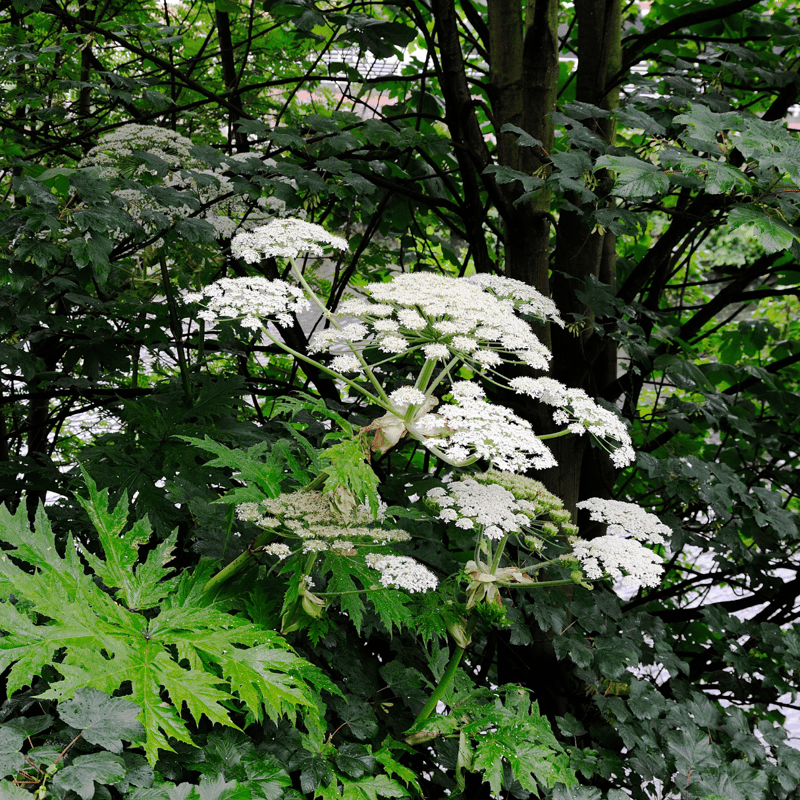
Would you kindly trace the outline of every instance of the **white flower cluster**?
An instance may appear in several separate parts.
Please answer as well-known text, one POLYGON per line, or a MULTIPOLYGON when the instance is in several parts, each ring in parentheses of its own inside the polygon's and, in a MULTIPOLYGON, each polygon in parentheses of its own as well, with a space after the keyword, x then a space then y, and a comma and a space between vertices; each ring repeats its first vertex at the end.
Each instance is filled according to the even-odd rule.
POLYGON ((267 210, 280 213, 284 204, 275 198, 259 198, 257 210, 250 208, 236 191, 233 182, 224 172, 231 163, 254 159, 262 166, 266 163, 254 153, 231 155, 222 166, 210 170, 204 162, 192 155, 193 144, 191 140, 173 131, 155 126, 129 124, 105 134, 80 163, 82 167, 99 166, 101 177, 108 180, 122 175, 138 178, 157 174, 158 170, 134 156, 137 151, 150 154, 166 164, 169 171, 162 179, 163 185, 178 192, 169 199, 181 203, 158 201, 158 195, 135 188, 117 189, 114 194, 124 203, 129 214, 150 233, 154 233, 179 219, 193 215, 210 223, 218 238, 230 238, 241 226, 250 227, 269 219, 267 210))
POLYGON ((437 589, 438 581, 435 575, 423 565, 414 559, 406 556, 386 555, 371 553, 366 556, 366 561, 369 566, 381 573, 380 581, 383 586, 401 588, 413 593, 418 591, 423 592, 437 589))
POLYGON ((471 478, 449 483, 446 489, 439 487, 430 490, 425 496, 441 509, 437 517, 446 522, 452 522, 458 529, 475 530, 490 539, 500 539, 509 534, 518 532, 531 521, 526 511, 535 512, 533 505, 526 501, 517 501, 511 492, 496 484, 484 485, 471 478))
POLYGON ((634 589, 642 587, 654 587, 659 585, 663 571, 663 564, 660 556, 646 548, 637 541, 613 536, 602 536, 590 541, 578 541, 573 546, 573 550, 569 557, 579 559, 584 576, 590 579, 598 579, 608 575, 615 579, 621 579, 623 584, 634 589))
POLYGON ((516 393, 526 395, 556 408, 553 417, 556 424, 567 426, 571 433, 582 434, 588 431, 591 435, 611 449, 611 457, 614 464, 621 468, 633 462, 635 457, 631 439, 624 422, 612 412, 601 407, 582 390, 568 387, 553 379, 545 377, 534 378, 528 377, 516 377, 509 382, 516 393))
POLYGON ((426 414, 408 430, 421 437, 427 447, 440 451, 453 464, 468 464, 481 457, 499 469, 514 472, 524 472, 532 468, 545 469, 558 465, 555 458, 543 442, 534 434, 531 424, 507 408, 487 401, 483 389, 477 384, 467 381, 453 383, 451 390, 455 403, 441 405, 437 414, 426 414), (432 438, 440 436, 447 433, 447 438, 432 438))
MULTIPOLYGON (((481 373, 508 360, 517 360, 535 369, 547 370, 551 355, 526 322, 516 315, 514 301, 500 297, 471 280, 443 276, 430 273, 409 273, 396 276, 390 283, 371 283, 365 288, 368 298, 352 298, 344 301, 338 309, 341 314, 360 318, 363 331, 362 340, 375 344, 381 353, 400 354, 412 349, 420 349, 427 359, 442 360, 457 358, 481 373)), ((312 343, 314 352, 337 351, 343 342, 357 341, 352 338, 346 340, 339 329, 331 328, 317 334, 312 343)), ((509 280, 497 277, 498 282, 509 280)))
POLYGON ((184 297, 185 302, 206 302, 206 307, 198 313, 199 317, 212 324, 221 318, 239 319, 243 328, 260 329, 263 320, 274 320, 283 327, 290 327, 293 322, 292 314, 308 309, 310 304, 303 291, 281 280, 270 280, 259 277, 248 278, 226 278, 220 279, 196 293, 187 293, 184 297))
POLYGON ((290 547, 284 543, 272 543, 263 547, 262 551, 267 554, 276 556, 281 560, 286 559, 291 553, 290 547))
POLYGON ((543 295, 534 288, 518 280, 491 274, 476 274, 466 279, 480 286, 502 300, 511 301, 517 311, 537 318, 542 321, 551 321, 563 328, 564 323, 553 300, 543 295))
POLYGON ((602 522, 608 524, 607 533, 619 537, 632 537, 636 539, 656 544, 665 544, 665 537, 671 536, 671 529, 655 515, 646 511, 635 503, 599 498, 591 498, 577 503, 577 508, 588 510, 593 521, 602 522))
POLYGON ((622 579, 623 584, 635 589, 643 586, 652 587, 659 585, 664 566, 660 556, 642 545, 639 540, 661 545, 671 530, 654 515, 647 512, 635 504, 598 498, 592 498, 577 504, 577 508, 589 510, 591 519, 608 524, 608 533, 589 541, 579 541, 574 544, 571 556, 580 560, 583 573, 590 579, 598 579, 606 574, 616 579, 622 579))
MULTIPOLYGON (((127 124, 105 134, 100 139, 98 145, 90 149, 79 166, 102 166, 101 177, 106 179, 117 176, 121 169, 130 163, 135 151, 142 151, 150 153, 164 162, 172 169, 199 167, 200 163, 192 156, 191 151, 194 145, 191 140, 169 129, 153 125, 127 124)), ((148 168, 146 164, 137 164, 135 174, 141 174, 148 172, 155 174, 154 170, 148 168)))
MULTIPOLYGON (((357 506, 345 515, 332 505, 333 495, 312 491, 298 491, 256 503, 244 503, 237 506, 238 519, 278 531, 284 536, 301 541, 303 552, 317 552, 331 550, 353 554, 358 543, 373 546, 405 541, 411 538, 407 532, 399 529, 366 526, 374 520, 366 508, 357 506)), ((289 554, 288 546, 280 544, 268 545, 265 551, 282 558, 289 554)))
POLYGON ((257 263, 263 258, 274 257, 295 258, 302 253, 308 253, 314 256, 324 256, 323 245, 329 245, 337 249, 346 250, 348 246, 346 240, 331 234, 319 225, 298 219, 272 220, 268 225, 258 227, 248 232, 241 232, 234 236, 231 245, 232 255, 249 263, 257 263))

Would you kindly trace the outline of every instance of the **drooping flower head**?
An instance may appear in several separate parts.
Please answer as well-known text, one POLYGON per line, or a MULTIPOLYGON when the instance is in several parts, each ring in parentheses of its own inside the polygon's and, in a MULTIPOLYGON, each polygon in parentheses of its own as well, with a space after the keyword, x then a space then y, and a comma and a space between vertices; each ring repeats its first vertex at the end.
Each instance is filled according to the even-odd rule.
POLYGON ((607 575, 622 581, 623 585, 636 589, 657 586, 660 582, 663 571, 663 561, 659 555, 642 545, 641 541, 662 545, 665 541, 664 536, 671 533, 670 529, 654 515, 647 512, 636 504, 598 498, 591 498, 577 504, 578 509, 589 509, 591 520, 608 523, 608 534, 586 541, 579 541, 574 544, 571 556, 580 562, 583 573, 590 579, 597 579, 607 575))
POLYGON ((509 383, 516 393, 526 395, 556 408, 553 417, 556 424, 563 425, 572 433, 581 435, 587 432, 610 452, 612 460, 617 467, 623 467, 633 462, 635 455, 632 445, 632 441, 623 421, 611 411, 601 407, 581 389, 568 387, 553 379, 546 377, 535 378, 524 376, 512 379, 509 383))

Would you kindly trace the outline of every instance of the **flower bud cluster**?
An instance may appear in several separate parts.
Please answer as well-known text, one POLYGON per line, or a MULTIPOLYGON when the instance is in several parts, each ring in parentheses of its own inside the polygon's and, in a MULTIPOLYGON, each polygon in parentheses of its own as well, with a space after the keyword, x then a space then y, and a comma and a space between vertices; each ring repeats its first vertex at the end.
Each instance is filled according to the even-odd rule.
POLYGON ((508 472, 490 470, 486 473, 448 483, 446 487, 437 487, 429 491, 425 497, 438 509, 438 518, 461 529, 473 530, 489 539, 500 539, 509 534, 526 533, 519 541, 533 551, 542 549, 543 543, 540 537, 528 535, 533 529, 552 536, 563 535, 571 538, 577 531, 560 500, 545 489, 539 482, 508 472))
MULTIPOLYGON (((352 553, 358 545, 383 545, 410 540, 410 536, 406 531, 372 525, 374 518, 364 506, 354 506, 344 513, 333 503, 333 495, 312 491, 298 491, 256 503, 245 503, 237 505, 237 516, 240 520, 253 523, 265 529, 273 529, 282 536, 300 541, 303 552, 319 552, 329 550, 352 553)), ((262 549, 283 559, 288 553, 283 544, 271 544, 262 549)))

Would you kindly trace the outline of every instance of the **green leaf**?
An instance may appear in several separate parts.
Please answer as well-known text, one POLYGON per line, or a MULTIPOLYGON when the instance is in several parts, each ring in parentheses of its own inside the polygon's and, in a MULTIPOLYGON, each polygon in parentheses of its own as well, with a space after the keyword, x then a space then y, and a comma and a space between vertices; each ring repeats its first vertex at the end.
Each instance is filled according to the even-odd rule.
POLYGON ((4 778, 10 776, 15 775, 19 770, 26 763, 22 754, 20 751, 26 739, 25 735, 6 726, 0 728, 0 778, 4 778))
POLYGON ((123 494, 115 509, 111 511, 108 502, 108 489, 98 492, 96 485, 89 475, 81 468, 90 498, 76 497, 87 512, 98 534, 105 556, 105 561, 96 557, 82 546, 81 551, 93 570, 103 581, 108 588, 121 589, 126 605, 132 610, 149 608, 157 605, 171 588, 174 582, 166 579, 165 564, 171 559, 176 539, 175 533, 150 551, 144 564, 137 565, 140 547, 148 543, 152 533, 151 527, 146 519, 137 520, 128 532, 122 533, 127 524, 128 510, 127 493, 123 494))
POLYGON ((338 771, 352 778, 359 778, 366 774, 375 773, 377 761, 366 746, 353 743, 345 743, 338 748, 337 753, 334 757, 334 763, 338 771))
POLYGON ((595 163, 594 170, 608 168, 618 173, 614 186, 613 193, 620 197, 638 197, 646 198, 666 192, 669 188, 669 180, 667 176, 651 163, 629 156, 609 156, 605 155, 599 157, 595 163))
POLYGON ((70 726, 81 731, 83 739, 90 743, 99 745, 115 753, 122 753, 122 739, 129 741, 140 741, 144 733, 144 729, 137 717, 141 711, 135 704, 123 698, 110 696, 94 689, 79 689, 73 698, 60 704, 58 710, 60 718, 70 726))
MULTIPOLYGON (((174 437, 194 445, 216 456, 217 457, 207 462, 207 466, 218 467, 226 467, 234 470, 236 476, 248 484, 255 484, 267 497, 274 498, 281 494, 280 484, 284 476, 282 460, 270 451, 271 445, 265 442, 254 445, 246 450, 233 449, 214 441, 207 434, 203 439, 187 436, 178 436, 174 437)), ((263 498, 255 492, 252 499, 257 501, 263 498)), ((242 502, 242 498, 235 501, 242 502)))
POLYGON ((0 800, 30 800, 31 794, 21 787, 12 784, 4 781, 0 785, 0 800))
POLYGON ((519 127, 510 123, 505 123, 501 129, 501 133, 508 132, 512 132, 518 134, 517 146, 530 147, 543 147, 543 142, 535 138, 519 127))
MULTIPOLYGON (((68 537, 62 559, 48 521, 40 507, 33 531, 29 526, 24 505, 13 515, 0 508, 0 539, 12 547, 0 561, 0 577, 19 599, 38 609, 37 623, 19 612, 11 601, 0 602, 0 670, 11 666, 7 681, 9 694, 29 683, 47 667, 63 677, 52 681, 43 697, 66 701, 66 715, 75 725, 88 725, 88 740, 113 748, 126 736, 144 740, 145 754, 152 765, 158 758, 159 750, 171 750, 170 738, 191 744, 190 732, 180 714, 184 708, 197 723, 203 715, 216 724, 231 726, 229 705, 241 699, 258 719, 263 708, 273 718, 309 704, 304 681, 293 676, 302 663, 274 632, 204 602, 201 588, 209 578, 207 566, 183 574, 178 582, 166 577, 161 561, 151 567, 150 591, 164 595, 155 613, 142 614, 117 602, 83 569, 74 542, 68 537), (127 699, 138 706, 143 730, 135 725, 132 711, 125 699, 110 700, 81 690, 92 688, 111 695, 128 685, 127 699), (22 570, 15 562, 25 562, 37 571, 22 570)), ((90 560, 106 578, 131 554, 120 543, 127 534, 112 535, 124 523, 119 507, 109 512, 101 492, 87 502, 112 558, 90 560)), ((82 792, 88 792, 87 773, 74 771, 73 780, 82 792)))
POLYGON ((754 237, 767 253, 790 249, 794 243, 800 238, 800 232, 778 217, 769 215, 765 210, 753 205, 735 205, 728 216, 728 227, 738 231, 741 235, 754 237))
POLYGON ((345 495, 351 495, 357 504, 366 503, 373 514, 377 516, 380 506, 380 499, 378 492, 379 479, 369 464, 361 439, 353 438, 344 440, 325 449, 320 455, 321 462, 325 464, 324 469, 327 475, 323 492, 336 494, 338 489, 344 490, 345 495))
POLYGON ((62 791, 74 791, 85 800, 91 800, 95 793, 94 782, 103 783, 116 783, 125 776, 126 766, 122 758, 107 752, 76 756, 67 767, 56 774, 52 782, 53 788, 62 791))
POLYGON ((741 115, 737 112, 714 113, 707 106, 691 103, 688 112, 674 116, 673 123, 687 125, 687 130, 679 137, 689 148, 715 153, 719 152, 717 144, 717 139, 720 132, 730 130, 741 130, 745 127, 741 115))
POLYGON ((377 800, 382 797, 397 798, 410 796, 410 792, 399 783, 385 775, 373 776, 354 781, 341 777, 342 789, 342 800, 377 800))

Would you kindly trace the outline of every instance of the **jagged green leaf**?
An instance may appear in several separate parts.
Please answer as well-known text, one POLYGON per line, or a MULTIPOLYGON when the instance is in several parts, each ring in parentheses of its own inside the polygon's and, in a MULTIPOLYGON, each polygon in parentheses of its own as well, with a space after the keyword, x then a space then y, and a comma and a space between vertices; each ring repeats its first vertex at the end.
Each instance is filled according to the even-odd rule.
POLYGON ((340 488, 353 496, 357 503, 366 503, 376 516, 381 505, 377 489, 379 484, 379 479, 369 464, 362 441, 358 438, 344 440, 325 449, 320 455, 327 476, 323 493, 334 493, 340 488))
MULTIPOLYGON (((269 443, 261 442, 245 450, 229 448, 206 435, 203 439, 187 436, 175 436, 216 456, 206 466, 231 468, 236 477, 249 485, 254 484, 266 496, 272 498, 277 497, 281 491, 281 482, 284 477, 284 461, 272 451, 269 443)), ((262 499, 257 494, 253 499, 262 499)))
POLYGON ((99 783, 115 783, 124 777, 127 770, 125 763, 122 758, 109 752, 100 752, 75 757, 69 765, 62 770, 58 771, 52 781, 53 788, 62 792, 73 791, 85 800, 91 800, 95 793, 95 781, 99 783))
POLYGON ((764 209, 751 204, 734 206, 728 217, 728 227, 745 236, 753 236, 767 253, 771 253, 791 248, 794 243, 800 239, 800 232, 778 217, 771 215, 764 209))
MULTIPOLYGON (((13 515, 0 508, 0 539, 13 547, 0 560, 0 575, 17 599, 32 603, 42 617, 35 622, 17 610, 12 599, 0 603, 0 669, 11 667, 7 681, 9 694, 29 684, 48 666, 62 677, 52 681, 42 697, 61 700, 70 725, 89 731, 85 739, 116 750, 123 738, 143 743, 148 760, 154 764, 161 750, 171 750, 170 739, 192 743, 183 709, 198 723, 203 716, 212 722, 232 727, 229 706, 232 701, 242 701, 258 719, 264 710, 272 718, 309 704, 304 682, 293 676, 294 667, 303 663, 276 634, 205 601, 201 590, 208 577, 205 566, 183 574, 177 582, 167 576, 160 552, 154 564, 134 565, 124 543, 123 516, 118 507, 109 513, 105 495, 91 491, 85 505, 104 532, 103 538, 111 551, 111 559, 86 559, 114 584, 121 563, 129 563, 134 579, 142 567, 148 578, 143 583, 149 596, 164 595, 157 611, 143 614, 116 601, 85 571, 70 538, 61 557, 48 521, 41 508, 31 531, 24 506, 13 515), (93 689, 111 695, 128 685, 127 699, 109 699, 87 690, 93 689), (14 561, 25 562, 37 569, 34 575, 20 568, 14 561), (129 701, 139 706, 137 727, 129 701)), ((73 779, 83 792, 88 784, 77 770, 73 779)))

